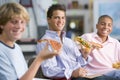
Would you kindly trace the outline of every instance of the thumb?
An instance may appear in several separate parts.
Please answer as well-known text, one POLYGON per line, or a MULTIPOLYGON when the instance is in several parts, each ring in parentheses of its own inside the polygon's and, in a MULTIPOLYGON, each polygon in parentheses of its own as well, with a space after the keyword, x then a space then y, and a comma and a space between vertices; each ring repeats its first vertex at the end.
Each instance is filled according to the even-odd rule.
POLYGON ((48 50, 48 46, 51 44, 47 41, 45 46, 44 49, 47 50, 48 50))

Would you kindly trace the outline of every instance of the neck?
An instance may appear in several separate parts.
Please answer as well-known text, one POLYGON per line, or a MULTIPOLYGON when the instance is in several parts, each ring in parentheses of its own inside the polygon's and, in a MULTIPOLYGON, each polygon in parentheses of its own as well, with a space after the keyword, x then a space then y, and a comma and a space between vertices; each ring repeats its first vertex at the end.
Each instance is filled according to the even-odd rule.
POLYGON ((107 42, 108 37, 100 37, 102 41, 103 44, 106 40, 107 42))
POLYGON ((14 42, 10 40, 9 40, 6 38, 2 36, 0 36, 0 41, 9 46, 12 47, 14 46, 14 42))
POLYGON ((62 31, 57 31, 58 36, 60 37, 62 43, 62 31))
POLYGON ((61 31, 57 31, 58 36, 61 36, 61 31))

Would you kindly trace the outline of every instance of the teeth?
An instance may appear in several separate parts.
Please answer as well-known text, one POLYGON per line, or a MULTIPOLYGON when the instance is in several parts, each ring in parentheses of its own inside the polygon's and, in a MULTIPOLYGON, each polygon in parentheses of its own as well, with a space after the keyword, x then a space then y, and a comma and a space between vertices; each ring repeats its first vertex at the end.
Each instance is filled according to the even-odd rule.
POLYGON ((18 34, 21 32, 17 30, 13 30, 13 33, 18 34))
POLYGON ((18 31, 14 31, 12 32, 19 33, 19 31, 18 31))
POLYGON ((108 31, 107 30, 103 30, 103 33, 108 33, 108 31))
POLYGON ((102 32, 106 32, 108 31, 104 31, 102 32))

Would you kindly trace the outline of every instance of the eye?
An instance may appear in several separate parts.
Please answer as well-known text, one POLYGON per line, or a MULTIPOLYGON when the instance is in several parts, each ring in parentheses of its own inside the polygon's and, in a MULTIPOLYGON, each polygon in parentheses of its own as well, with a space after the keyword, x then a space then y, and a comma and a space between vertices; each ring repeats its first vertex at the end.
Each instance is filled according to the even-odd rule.
POLYGON ((65 17, 62 17, 62 19, 65 19, 65 17))
POLYGON ((59 17, 57 16, 55 16, 54 19, 59 19, 59 17))
POLYGON ((99 24, 104 25, 106 24, 102 22, 102 23, 99 24))
POLYGON ((26 22, 23 20, 20 22, 24 24, 26 22))
POLYGON ((10 22, 13 24, 15 24, 19 21, 16 20, 12 20, 10 22))
POLYGON ((112 27, 112 24, 108 24, 109 27, 112 27))

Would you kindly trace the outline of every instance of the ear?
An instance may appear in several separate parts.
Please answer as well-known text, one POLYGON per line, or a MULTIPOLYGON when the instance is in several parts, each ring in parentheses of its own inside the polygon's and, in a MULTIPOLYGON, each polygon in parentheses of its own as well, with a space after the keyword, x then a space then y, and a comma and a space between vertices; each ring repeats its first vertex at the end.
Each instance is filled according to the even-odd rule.
POLYGON ((98 24, 96 24, 96 29, 98 29, 98 24))
POLYGON ((1 24, 0 28, 3 29, 3 26, 1 24))
POLYGON ((48 22, 50 19, 51 18, 47 18, 48 22))
POLYGON ((49 25, 50 19, 50 18, 47 18, 48 23, 49 25))

